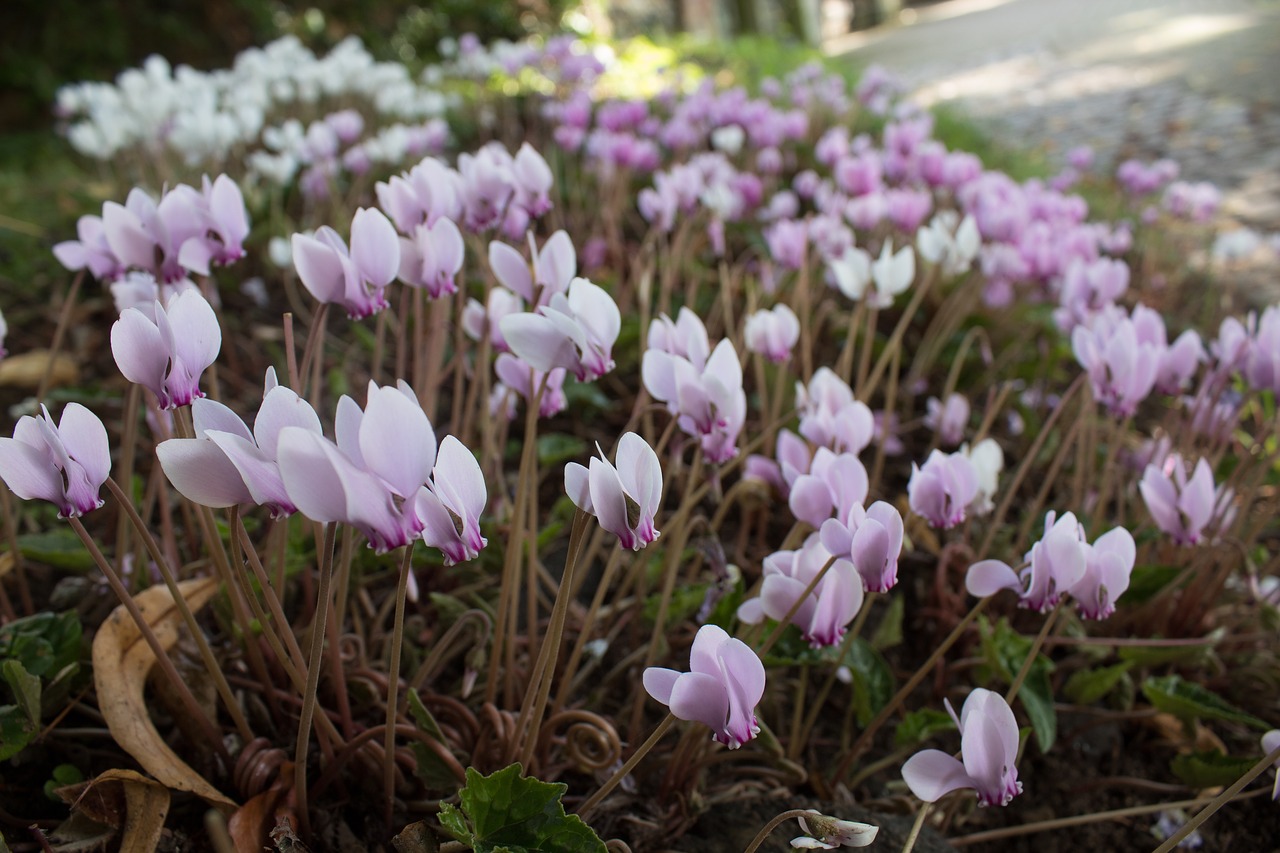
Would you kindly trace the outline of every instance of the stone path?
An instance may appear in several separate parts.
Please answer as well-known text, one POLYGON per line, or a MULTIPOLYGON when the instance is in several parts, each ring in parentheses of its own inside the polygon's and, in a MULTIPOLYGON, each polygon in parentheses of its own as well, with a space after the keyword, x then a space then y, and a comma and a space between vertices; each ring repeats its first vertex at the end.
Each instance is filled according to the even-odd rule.
POLYGON ((950 0, 904 11, 895 25, 829 40, 826 50, 861 65, 879 63, 899 75, 921 104, 952 103, 1015 147, 1043 149, 1052 159, 1077 145, 1092 145, 1105 169, 1129 157, 1148 159, 1168 156, 1180 162, 1183 179, 1212 181, 1224 191, 1225 228, 1245 226, 1267 233, 1280 231, 1280 0, 950 0))

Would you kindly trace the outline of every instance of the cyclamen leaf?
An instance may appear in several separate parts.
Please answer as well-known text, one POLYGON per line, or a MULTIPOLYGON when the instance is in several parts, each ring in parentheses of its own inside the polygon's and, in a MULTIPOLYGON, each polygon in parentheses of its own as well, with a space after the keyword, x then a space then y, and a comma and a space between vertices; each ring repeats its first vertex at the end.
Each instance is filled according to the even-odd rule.
POLYGON ((548 783, 520 776, 521 766, 513 764, 486 777, 471 768, 466 771, 467 785, 459 792, 461 810, 442 803, 440 814, 441 825, 456 838, 472 847, 476 853, 536 853, 606 853, 605 844, 577 815, 566 815, 560 798, 568 787, 562 783, 548 783))
POLYGON ((1072 702, 1082 705, 1090 705, 1108 695, 1126 675, 1131 666, 1127 661, 1112 666, 1078 671, 1070 676, 1063 688, 1064 695, 1072 702))
POLYGON ((1207 788, 1231 784, 1248 772, 1255 762, 1253 758, 1235 758, 1216 750, 1212 752, 1196 753, 1176 756, 1171 762, 1171 768, 1174 774, 1187 785, 1197 788, 1207 788))
POLYGON ((1173 715, 1184 721, 1214 719, 1241 723, 1266 731, 1270 726, 1262 720, 1238 709, 1216 694, 1195 683, 1186 681, 1177 675, 1159 677, 1153 676, 1146 679, 1142 686, 1143 695, 1157 708, 1173 715))
POLYGON ((870 643, 876 650, 882 651, 903 643, 903 626, 905 607, 905 599, 900 595, 889 597, 888 608, 883 617, 870 638, 870 643))
MULTIPOLYGON (((1037 655, 1019 692, 1018 696, 1030 719, 1042 751, 1048 751, 1056 739, 1056 714, 1054 710, 1052 689, 1049 675, 1053 668, 1052 662, 1042 655, 1037 655)), ((1032 640, 1015 632, 1003 618, 992 630, 988 624, 984 624, 982 641, 985 659, 1004 682, 1011 683, 1021 669, 1032 647, 1032 640)))
POLYGON ((41 697, 42 687, 40 679, 27 671, 19 661, 10 658, 0 665, 0 674, 13 691, 19 706, 27 716, 33 726, 38 726, 41 719, 41 697))
POLYGON ((906 714, 895 730, 894 741, 896 747, 905 747, 917 745, 931 738, 934 734, 956 728, 954 722, 948 713, 931 708, 923 708, 906 714))
POLYGON ((864 726, 891 700, 894 690, 894 681, 891 669, 884 657, 867 642, 859 637, 850 647, 844 663, 852 673, 856 709, 859 725, 864 726))

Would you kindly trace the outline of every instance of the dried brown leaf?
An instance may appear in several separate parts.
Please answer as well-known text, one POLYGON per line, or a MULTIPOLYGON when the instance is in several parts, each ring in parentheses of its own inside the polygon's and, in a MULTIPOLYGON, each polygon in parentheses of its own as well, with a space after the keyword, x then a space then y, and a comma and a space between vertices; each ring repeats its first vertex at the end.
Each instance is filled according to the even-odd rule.
POLYGON ((59 795, 70 801, 73 808, 95 822, 121 830, 121 850, 152 853, 159 844, 170 803, 170 792, 165 786, 134 771, 125 769, 112 769, 87 782, 59 789, 59 795))
MULTIPOLYGON (((122 604, 116 608, 98 631, 93 644, 94 677, 99 707, 116 742, 159 782, 171 789, 193 793, 220 809, 234 809, 237 805, 213 786, 172 751, 157 731, 148 714, 145 693, 146 676, 155 662, 155 656, 122 604)), ((167 588, 157 585, 135 596, 136 603, 164 649, 170 649, 177 641, 181 624, 179 613, 167 588)), ((179 589, 193 612, 204 606, 216 592, 218 582, 207 578, 180 582, 179 589)))
MULTIPOLYGON (((0 386, 14 387, 33 390, 39 387, 50 364, 51 351, 47 349, 36 349, 10 356, 0 361, 0 386)), ((79 371, 75 361, 65 353, 59 353, 54 359, 50 375, 50 386, 57 387, 75 384, 79 378, 79 371)))

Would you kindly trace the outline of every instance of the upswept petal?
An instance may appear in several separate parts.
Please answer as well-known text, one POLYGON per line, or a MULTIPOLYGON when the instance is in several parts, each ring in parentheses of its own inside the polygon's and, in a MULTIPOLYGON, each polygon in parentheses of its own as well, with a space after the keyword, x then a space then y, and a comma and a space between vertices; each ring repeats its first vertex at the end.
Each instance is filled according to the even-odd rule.
POLYGON ((664 705, 669 705, 672 691, 677 680, 683 673, 666 668, 654 667, 648 667, 642 675, 642 682, 645 689, 653 699, 664 705))
POLYGON ((691 671, 711 675, 718 676, 720 672, 719 663, 717 652, 721 645, 730 639, 728 633, 723 629, 713 624, 708 624, 701 627, 695 636, 691 649, 691 671))
POLYGON ((584 466, 575 462, 571 462, 566 465, 565 472, 565 487, 566 493, 577 507, 583 511, 594 515, 595 511, 591 500, 589 478, 589 470, 584 466))
POLYGON ((518 250, 505 243, 493 240, 489 245, 488 260, 492 270, 499 283, 528 302, 532 302, 534 298, 534 285, 529 264, 518 250))
POLYGON ((299 427, 320 435, 323 430, 318 416, 310 404, 291 389, 281 386, 276 386, 267 391, 254 422, 253 437, 258 448, 270 459, 276 459, 279 432, 288 426, 299 427))
POLYGON ((991 595, 1002 589, 1011 589, 1021 594, 1023 590, 1022 584, 1016 572, 1001 560, 989 559, 973 564, 968 570, 965 583, 967 591, 973 596, 984 597, 991 595))
POLYGON ((400 242, 394 227, 384 214, 375 208, 362 208, 357 210, 352 220, 350 252, 352 259, 363 278, 379 287, 384 287, 397 277, 400 265, 400 242))
POLYGON ((628 510, 621 480, 616 469, 608 461, 598 458, 591 458, 589 465, 589 480, 591 501, 601 526, 617 535, 623 548, 637 549, 641 546, 628 522, 628 510))
POLYGON ((415 494, 428 480, 436 461, 437 445, 431 424, 420 407, 395 388, 389 386, 370 391, 359 430, 359 445, 364 467, 387 482, 399 496, 407 498, 415 494))
POLYGON ((141 311, 135 308, 124 310, 111 329, 111 348, 116 363, 122 374, 131 382, 153 390, 160 389, 164 386, 166 366, 164 359, 155 358, 156 354, 167 351, 159 330, 141 311))
POLYGON ((62 479, 59 471, 42 448, 38 448, 16 438, 0 437, 0 477, 16 495, 24 500, 45 500, 62 507, 64 500, 62 479))
POLYGON ((206 299, 196 290, 185 290, 170 298, 165 310, 173 335, 173 354, 189 371, 193 387, 200 374, 217 359, 222 344, 222 335, 216 314, 206 299))
POLYGON ((903 766, 901 774, 914 795, 925 802, 933 803, 952 791, 975 786, 963 764, 958 760, 940 750, 930 749, 914 754, 903 766))
POLYGON ((730 711, 730 699, 728 691, 717 676, 696 672, 680 673, 672 686, 668 706, 672 714, 679 719, 699 722, 711 728, 714 733, 723 737, 730 711))
POLYGON ((227 507, 255 501, 238 470, 216 443, 206 438, 191 439, 171 439, 161 442, 156 448, 157 456, 168 479, 177 491, 189 500, 199 505, 211 507, 227 507))
POLYGON ((91 486, 96 490, 109 476, 111 465, 110 446, 106 430, 100 419, 80 403, 71 402, 65 406, 59 420, 58 433, 69 455, 82 466, 91 486))
POLYGON ((293 512, 296 508, 286 491, 276 462, 251 442, 239 436, 214 430, 206 433, 207 439, 215 444, 235 468, 251 496, 254 503, 271 508, 273 515, 279 517, 293 512))

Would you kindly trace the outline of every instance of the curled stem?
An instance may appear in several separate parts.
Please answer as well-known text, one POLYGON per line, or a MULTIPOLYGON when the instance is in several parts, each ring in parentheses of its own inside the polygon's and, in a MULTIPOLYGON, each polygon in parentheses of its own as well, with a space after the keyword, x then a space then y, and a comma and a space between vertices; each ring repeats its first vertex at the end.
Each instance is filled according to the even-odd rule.
POLYGON ((673 714, 668 714, 655 729, 649 737, 623 765, 586 801, 577 809, 576 814, 585 820, 586 816, 637 766, 640 761, 661 739, 674 724, 676 720, 673 714))

